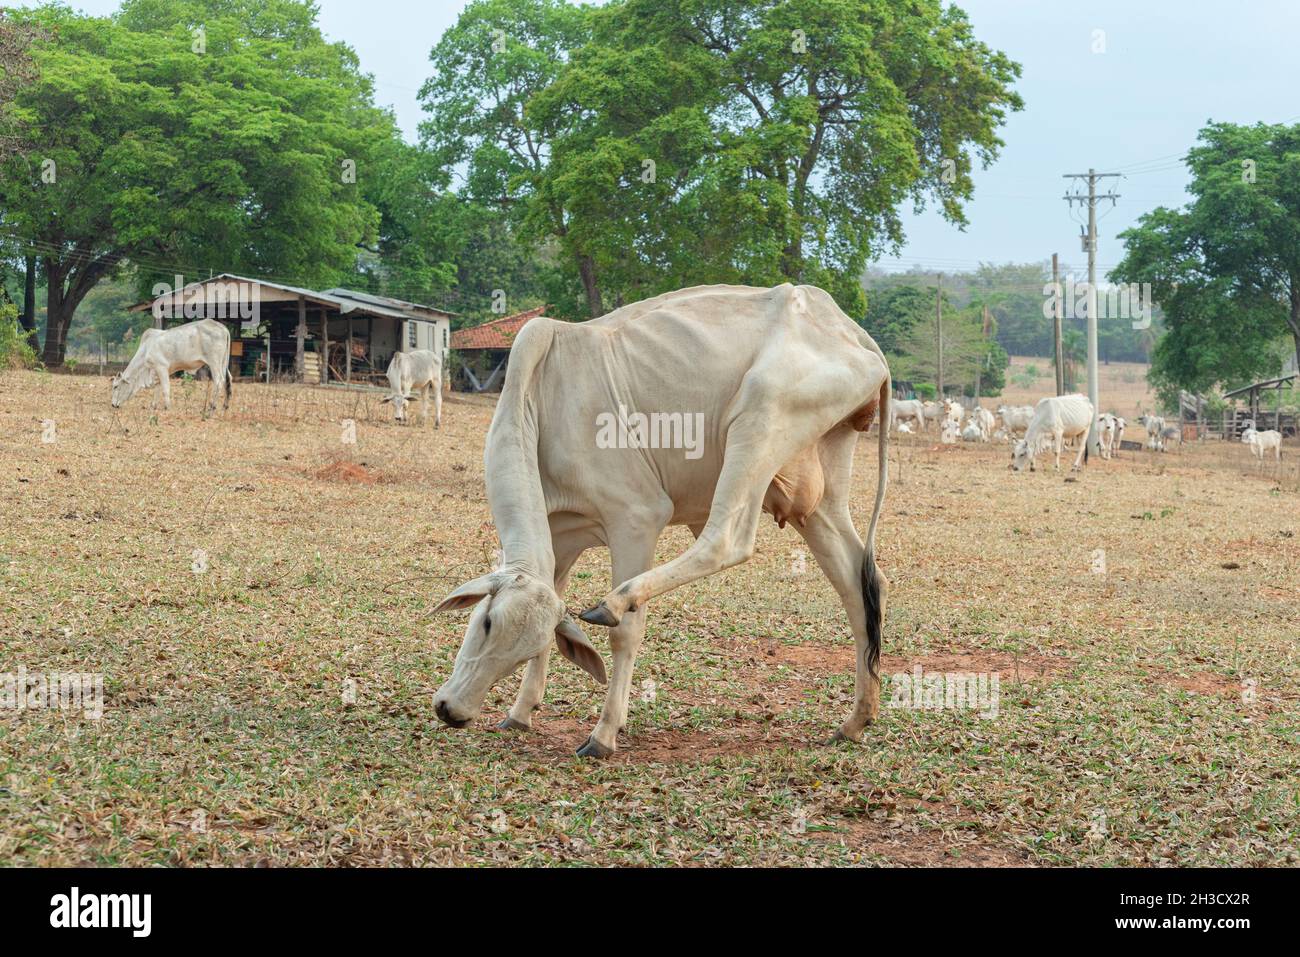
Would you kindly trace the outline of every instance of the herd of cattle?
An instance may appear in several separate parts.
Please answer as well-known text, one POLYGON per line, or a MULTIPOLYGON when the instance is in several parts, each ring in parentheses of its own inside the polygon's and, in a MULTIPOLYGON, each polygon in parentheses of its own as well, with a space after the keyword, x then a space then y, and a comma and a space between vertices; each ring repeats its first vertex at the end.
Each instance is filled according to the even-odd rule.
MULTIPOLYGON (((1037 453, 1052 449, 1058 469, 1063 445, 1076 443, 1081 447, 1073 467, 1086 463, 1089 431, 1094 421, 1092 404, 1084 395, 1074 394, 1044 398, 1035 406, 1000 406, 993 413, 977 405, 972 409, 957 401, 893 400, 890 409, 890 429, 902 433, 927 432, 932 424, 937 424, 941 442, 954 445, 958 440, 973 442, 1007 442, 1013 445, 1013 468, 1019 470, 1027 464, 1032 471, 1037 453)), ((1125 418, 1106 411, 1096 418, 1100 456, 1108 460, 1118 453, 1128 424, 1125 418)), ((1182 431, 1160 416, 1145 414, 1137 419, 1146 432, 1145 448, 1154 451, 1165 452, 1169 443, 1182 443, 1182 431)), ((1282 434, 1275 430, 1257 431, 1252 424, 1243 433, 1241 441, 1248 446, 1260 464, 1270 452, 1280 462, 1282 434)))

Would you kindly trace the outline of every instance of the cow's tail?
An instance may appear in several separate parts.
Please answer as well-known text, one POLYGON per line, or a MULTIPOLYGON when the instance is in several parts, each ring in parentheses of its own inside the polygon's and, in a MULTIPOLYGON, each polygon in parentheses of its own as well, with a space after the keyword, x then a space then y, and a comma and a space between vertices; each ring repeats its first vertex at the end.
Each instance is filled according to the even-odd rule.
POLYGON ((233 387, 232 385, 233 375, 228 367, 225 371, 224 405, 223 408, 228 410, 233 392, 233 387))
POLYGON ((879 662, 884 623, 884 601, 887 582, 875 564, 875 537, 888 479, 888 427, 890 408, 891 378, 886 375, 879 392, 878 477, 876 496, 865 545, 861 576, 868 645, 867 650, 867 669, 873 679, 879 679, 879 662))

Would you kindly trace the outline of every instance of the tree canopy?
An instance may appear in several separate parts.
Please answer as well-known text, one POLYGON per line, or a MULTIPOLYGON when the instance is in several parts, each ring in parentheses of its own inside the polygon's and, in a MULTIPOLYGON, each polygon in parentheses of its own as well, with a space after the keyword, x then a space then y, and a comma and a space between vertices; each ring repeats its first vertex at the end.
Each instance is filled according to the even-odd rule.
POLYGON ((1300 357, 1300 126, 1258 124, 1251 126, 1220 123, 1206 126, 1185 159, 1192 177, 1192 201, 1179 209, 1159 207, 1144 215, 1136 226, 1122 234, 1126 255, 1110 275, 1121 282, 1147 282, 1163 311, 1168 332, 1155 347, 1151 377, 1166 397, 1180 388, 1199 393, 1219 384, 1238 384, 1277 374, 1282 360, 1277 342, 1289 339, 1291 348, 1300 357))
POLYGON ((29 156, 10 159, 0 174, 0 204, 6 228, 30 243, 40 258, 49 302, 44 362, 62 363, 72 313, 97 282, 130 261, 145 284, 174 275, 178 262, 190 278, 225 270, 323 284, 354 270, 358 246, 374 239, 380 215, 361 189, 370 158, 397 135, 391 117, 372 106, 370 85, 347 46, 325 42, 314 25, 315 7, 293 0, 127 0, 113 19, 83 17, 55 5, 22 14, 50 36, 32 48, 39 75, 17 91, 15 114, 37 134, 29 156))

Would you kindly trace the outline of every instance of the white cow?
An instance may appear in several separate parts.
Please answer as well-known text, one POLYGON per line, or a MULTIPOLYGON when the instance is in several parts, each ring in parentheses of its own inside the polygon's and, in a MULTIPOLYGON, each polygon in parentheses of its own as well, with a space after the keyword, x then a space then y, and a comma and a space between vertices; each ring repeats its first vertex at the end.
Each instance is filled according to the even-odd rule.
POLYGON ((988 440, 976 422, 972 419, 962 429, 960 433, 962 440, 970 442, 984 442, 988 440))
POLYGON ((1098 439, 1099 451, 1103 459, 1111 459, 1115 445, 1115 437, 1117 433, 1117 417, 1110 413, 1102 413, 1098 419, 1100 429, 1098 439))
POLYGON ((959 428, 965 415, 965 408, 958 402, 951 399, 944 399, 945 418, 947 422, 951 422, 959 428))
POLYGON ((1064 440, 1068 437, 1080 438, 1080 449, 1071 470, 1079 470, 1081 463, 1087 463, 1089 437, 1094 415, 1092 403, 1082 394, 1047 397, 1039 401, 1024 438, 1017 441, 1013 447, 1012 468, 1019 472, 1027 462, 1031 471, 1035 471, 1035 459, 1038 453, 1050 444, 1055 454, 1055 469, 1059 470, 1061 452, 1064 440))
POLYGON ((111 385, 111 406, 117 409, 140 389, 160 384, 161 388, 155 396, 155 409, 160 393, 164 409, 171 409, 170 376, 179 371, 193 371, 206 366, 211 375, 205 403, 205 415, 216 410, 216 395, 224 391, 223 409, 228 409, 232 391, 231 377, 229 372, 230 334, 226 326, 213 319, 202 319, 165 330, 150 328, 142 333, 137 351, 123 372, 113 378, 111 385))
POLYGON ((981 440, 987 442, 991 439, 996 423, 994 415, 988 410, 978 406, 971 414, 971 420, 979 430, 981 434, 981 440))
POLYGON ((1115 432, 1112 444, 1112 455, 1117 456, 1122 446, 1123 437, 1127 424, 1125 419, 1119 416, 1115 416, 1115 432))
POLYGON ((394 353, 386 373, 393 392, 380 401, 393 403, 396 422, 406 421, 405 403, 415 400, 414 391, 420 391, 422 400, 421 423, 427 424, 429 392, 433 392, 435 411, 435 427, 440 428, 442 404, 442 368, 440 356, 429 349, 394 353))
POLYGON ((657 596, 749 559, 763 512, 797 529, 840 596, 856 641, 855 702, 835 737, 857 741, 879 711, 879 658, 886 582, 875 563, 875 533, 886 485, 891 380, 886 360, 876 343, 819 288, 784 284, 771 289, 734 286, 693 287, 632 304, 582 324, 536 317, 514 339, 502 393, 486 440, 485 471, 488 499, 504 557, 500 568, 456 588, 435 610, 474 609, 450 678, 434 695, 435 711, 443 722, 459 728, 479 714, 489 688, 527 662, 526 674, 503 727, 527 727, 543 695, 551 647, 603 682, 603 660, 565 609, 565 589, 574 560, 589 547, 609 547, 614 588, 580 618, 610 628, 613 668, 600 720, 578 754, 599 757, 611 755, 626 720, 634 663, 645 632, 647 604, 657 596), (880 412, 875 506, 864 544, 850 516, 852 458, 858 439, 880 412), (696 539, 680 556, 655 567, 656 542, 667 525, 689 526, 696 539))
POLYGON ((1253 427, 1243 431, 1242 442, 1248 446, 1256 459, 1259 467, 1262 468, 1266 453, 1272 450, 1276 462, 1280 463, 1282 442, 1282 434, 1275 430, 1256 431, 1253 427))
POLYGON ((938 401, 927 400, 923 404, 927 422, 932 421, 938 422, 944 415, 945 409, 944 404, 938 401))
POLYGON ((891 401, 891 427, 897 429, 899 421, 911 421, 917 423, 920 431, 924 431, 926 426, 926 415, 923 402, 919 400, 896 400, 891 401))
POLYGON ((1143 426, 1147 434, 1146 448, 1153 451, 1165 451, 1164 441, 1162 434, 1165 428, 1165 421, 1163 417, 1146 414, 1139 416, 1138 420, 1143 426))
POLYGON ((1032 420, 1035 409, 1031 406, 1008 406, 1002 405, 997 410, 997 414, 1000 418, 1003 426, 1009 434, 1024 433, 1032 420))

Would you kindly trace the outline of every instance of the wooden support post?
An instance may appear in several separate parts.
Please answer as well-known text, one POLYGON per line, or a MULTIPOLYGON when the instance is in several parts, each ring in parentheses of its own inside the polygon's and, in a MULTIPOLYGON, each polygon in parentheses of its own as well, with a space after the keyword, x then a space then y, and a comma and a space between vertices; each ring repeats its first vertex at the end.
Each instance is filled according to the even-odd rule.
POLYGON ((367 362, 371 375, 375 370, 374 340, 373 325, 373 317, 367 316, 367 362))
POLYGON ((345 368, 345 378, 347 382, 351 383, 352 371, 353 331, 354 322, 353 317, 349 316, 348 321, 348 332, 346 349, 345 368))
POLYGON ((321 349, 321 360, 320 381, 323 385, 329 383, 329 332, 328 328, 329 318, 328 311, 322 307, 320 311, 322 332, 321 349))
POLYGON ((305 299, 301 294, 298 298, 298 321, 296 333, 295 375, 298 382, 302 382, 304 378, 305 362, 305 341, 307 332, 306 321, 306 306, 305 299))

